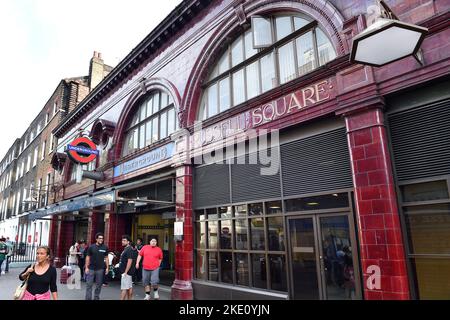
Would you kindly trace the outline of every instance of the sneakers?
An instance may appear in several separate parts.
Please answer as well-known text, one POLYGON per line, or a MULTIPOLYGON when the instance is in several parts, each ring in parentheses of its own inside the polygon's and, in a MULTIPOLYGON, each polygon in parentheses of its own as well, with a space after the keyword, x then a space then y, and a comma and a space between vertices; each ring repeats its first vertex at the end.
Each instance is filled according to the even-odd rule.
POLYGON ((5 275, 5 271, 3 271, 2 270, 1 275, 5 275))
POLYGON ((154 298, 155 300, 159 300, 159 295, 158 291, 154 291, 154 298))
POLYGON ((144 300, 151 300, 151 299, 150 295, 146 294, 144 300))

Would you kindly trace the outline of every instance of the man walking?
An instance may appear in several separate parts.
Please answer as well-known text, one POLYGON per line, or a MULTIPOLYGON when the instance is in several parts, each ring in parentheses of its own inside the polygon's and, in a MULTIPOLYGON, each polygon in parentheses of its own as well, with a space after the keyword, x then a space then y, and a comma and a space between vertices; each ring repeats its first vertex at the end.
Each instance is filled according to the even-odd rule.
POLYGON ((137 256, 131 245, 131 238, 127 235, 122 235, 122 246, 124 246, 124 250, 120 257, 120 261, 119 268, 121 275, 121 300, 131 300, 132 298, 133 283, 132 282, 132 276, 135 272, 135 267, 137 256))
POLYGON ((3 262, 6 258, 6 256, 8 252, 8 248, 5 242, 7 240, 4 238, 0 238, 0 275, 5 273, 6 272, 2 271, 2 266, 3 262))
POLYGON ((6 237, 6 241, 5 244, 6 244, 8 248, 8 252, 6 258, 6 263, 5 272, 8 273, 9 271, 9 263, 11 258, 13 254, 13 249, 14 247, 12 242, 11 242, 9 237, 6 237))
POLYGON ((107 254, 108 254, 108 248, 103 244, 104 238, 103 233, 98 233, 95 235, 96 243, 91 245, 87 250, 86 262, 85 263, 86 287, 86 291, 85 300, 92 300, 92 287, 95 279, 96 286, 94 294, 94 300, 99 300, 102 287, 103 281, 104 276, 109 272, 109 266, 107 254))
POLYGON ((154 299, 158 300, 159 298, 158 288, 159 280, 159 268, 163 258, 163 254, 161 249, 157 245, 157 240, 153 238, 150 242, 150 245, 145 245, 140 251, 137 260, 136 264, 136 268, 139 269, 139 264, 142 258, 143 260, 143 265, 142 276, 146 294, 144 300, 151 300, 151 288, 153 288, 154 295, 154 299))
MULTIPOLYGON (((137 283, 141 282, 142 278, 142 260, 139 266, 139 269, 136 269, 133 279, 134 284, 135 283, 137 283)), ((137 238, 135 247, 138 253, 142 248, 143 247, 142 240, 141 238, 137 238)))
POLYGON ((85 259, 87 251, 86 244, 84 240, 81 240, 80 243, 79 252, 80 254, 78 258, 78 265, 80 269, 81 273, 81 281, 84 282, 85 280, 84 273, 85 259))

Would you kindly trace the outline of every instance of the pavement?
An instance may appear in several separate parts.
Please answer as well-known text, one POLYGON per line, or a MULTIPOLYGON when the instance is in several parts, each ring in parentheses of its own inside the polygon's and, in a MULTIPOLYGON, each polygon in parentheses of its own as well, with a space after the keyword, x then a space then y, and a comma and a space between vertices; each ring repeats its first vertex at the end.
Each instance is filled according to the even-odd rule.
MULTIPOLYGON (((9 272, 0 276, 0 300, 13 300, 13 295, 17 286, 21 283, 18 277, 25 267, 10 267, 9 272)), ((61 269, 57 268, 57 274, 58 300, 84 300, 86 284, 85 282, 80 282, 79 288, 73 285, 61 284, 60 279, 61 269)), ((120 281, 110 281, 107 287, 102 287, 100 298, 102 300, 120 300, 120 281)), ((133 286, 133 300, 143 300, 145 295, 144 288, 140 283, 133 286)), ((166 286, 160 286, 159 289, 160 300, 170 300, 170 287, 166 286)), ((93 291, 96 289, 94 284, 93 291)))

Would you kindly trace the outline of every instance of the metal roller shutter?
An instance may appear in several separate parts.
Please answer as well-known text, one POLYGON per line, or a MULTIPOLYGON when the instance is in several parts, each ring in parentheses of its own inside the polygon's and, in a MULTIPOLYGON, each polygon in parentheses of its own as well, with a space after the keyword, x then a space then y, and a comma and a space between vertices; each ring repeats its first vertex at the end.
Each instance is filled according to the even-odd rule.
MULTIPOLYGON (((280 198, 281 194, 279 169, 278 167, 277 174, 271 175, 262 175, 261 172, 262 164, 249 164, 249 155, 245 155, 245 164, 237 164, 237 160, 235 164, 231 164, 232 190, 232 197, 234 203, 247 201, 251 201, 272 198, 280 198)), ((272 152, 278 153, 278 149, 273 149, 272 152)))
POLYGON ((437 103, 389 115, 389 125, 393 154, 397 177, 399 181, 429 177, 450 174, 450 100, 446 100, 437 103))
POLYGON ((213 206, 230 203, 230 190, 229 169, 229 165, 225 164, 214 164, 195 168, 193 180, 194 187, 193 198, 193 204, 194 208, 197 208, 209 206, 213 206))
POLYGON ((340 128, 335 130, 285 144, 281 146, 281 150, 283 187, 284 196, 291 196, 347 188, 353 187, 348 147, 345 128, 340 128))

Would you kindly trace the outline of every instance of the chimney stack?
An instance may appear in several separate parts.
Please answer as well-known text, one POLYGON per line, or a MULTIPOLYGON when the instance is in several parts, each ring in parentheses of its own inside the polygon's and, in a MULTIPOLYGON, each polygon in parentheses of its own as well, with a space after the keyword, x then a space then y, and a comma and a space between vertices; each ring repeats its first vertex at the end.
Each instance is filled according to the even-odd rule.
POLYGON ((89 74, 89 90, 92 91, 103 79, 105 75, 105 66, 104 62, 101 57, 101 53, 96 51, 94 51, 93 56, 91 59, 90 63, 89 74))

